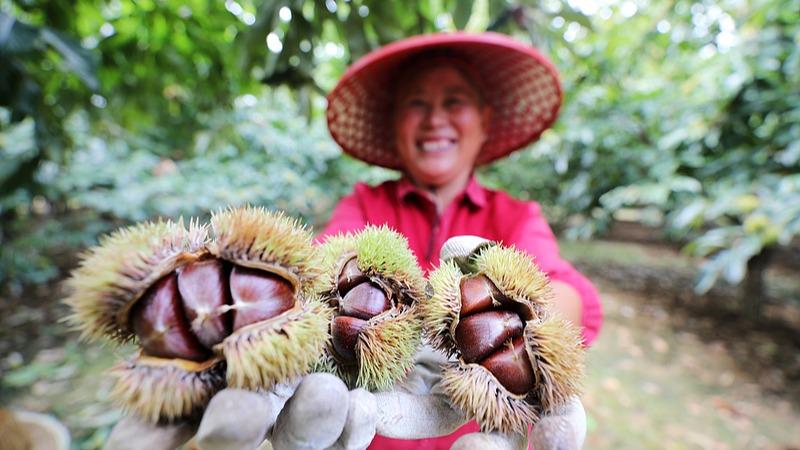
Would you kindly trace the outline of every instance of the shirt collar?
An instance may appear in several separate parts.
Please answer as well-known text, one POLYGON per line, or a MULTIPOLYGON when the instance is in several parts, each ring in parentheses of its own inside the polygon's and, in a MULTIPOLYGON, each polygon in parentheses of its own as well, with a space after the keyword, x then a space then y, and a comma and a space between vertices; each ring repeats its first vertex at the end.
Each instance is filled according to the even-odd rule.
MULTIPOLYGON (((477 207, 481 208, 486 205, 486 189, 478 183, 474 175, 472 173, 466 187, 463 192, 464 198, 477 207)), ((406 199, 411 195, 415 194, 427 199, 430 194, 420 189, 412 183, 408 177, 404 176, 398 182, 396 191, 398 200, 402 200, 406 199)))

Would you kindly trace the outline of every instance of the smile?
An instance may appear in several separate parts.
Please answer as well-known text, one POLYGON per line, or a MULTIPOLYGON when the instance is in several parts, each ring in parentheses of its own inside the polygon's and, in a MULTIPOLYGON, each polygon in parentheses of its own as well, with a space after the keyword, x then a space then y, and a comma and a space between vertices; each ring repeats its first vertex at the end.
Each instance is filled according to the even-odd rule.
POLYGON ((450 150, 456 146, 456 140, 443 138, 441 139, 436 139, 417 141, 417 148, 421 151, 427 153, 433 153, 442 152, 450 150))

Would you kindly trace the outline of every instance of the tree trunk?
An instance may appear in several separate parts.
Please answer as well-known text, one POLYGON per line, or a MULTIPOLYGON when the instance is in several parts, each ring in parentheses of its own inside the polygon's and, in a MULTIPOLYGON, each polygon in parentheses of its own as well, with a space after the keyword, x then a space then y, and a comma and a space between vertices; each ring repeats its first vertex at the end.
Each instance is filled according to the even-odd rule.
POLYGON ((741 304, 745 312, 751 319, 758 320, 762 317, 763 304, 766 297, 766 292, 764 280, 765 272, 768 267, 774 253, 774 249, 768 246, 748 261, 747 268, 747 274, 743 282, 741 296, 741 304))

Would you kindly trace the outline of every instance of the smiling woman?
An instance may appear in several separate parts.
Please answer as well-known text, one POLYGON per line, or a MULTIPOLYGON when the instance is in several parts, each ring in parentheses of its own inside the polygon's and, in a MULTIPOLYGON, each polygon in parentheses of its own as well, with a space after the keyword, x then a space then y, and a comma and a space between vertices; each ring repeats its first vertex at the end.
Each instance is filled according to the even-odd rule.
MULTIPOLYGON (((587 425, 571 375, 581 373, 581 344, 588 346, 596 337, 602 318, 598 295, 591 283, 560 257, 557 243, 537 203, 521 201, 481 186, 472 175, 476 166, 491 162, 531 143, 554 122, 562 97, 554 67, 534 49, 501 35, 453 33, 423 36, 402 40, 366 56, 351 67, 328 97, 327 121, 333 137, 346 153, 369 163, 402 171, 402 178, 375 186, 360 184, 338 204, 319 241, 338 233, 359 233, 372 224, 396 230, 397 241, 367 240, 363 256, 373 256, 375 267, 362 265, 358 249, 353 267, 347 236, 332 236, 323 247, 346 254, 324 278, 335 280, 337 316, 326 323, 333 336, 331 356, 338 367, 358 367, 357 380, 383 380, 373 364, 358 365, 362 360, 399 362, 408 353, 409 366, 400 367, 397 384, 373 382, 376 392, 358 389, 332 374, 316 373, 276 387, 264 394, 224 388, 208 402, 195 438, 203 449, 255 448, 271 427, 271 444, 279 449, 368 448, 382 450, 520 448, 542 436, 549 443, 536 448, 579 448, 587 425), (416 311, 407 318, 383 322, 399 308, 394 295, 385 297, 373 288, 390 282, 377 275, 396 266, 430 274, 431 293, 419 286, 419 304, 440 305, 419 312, 427 324, 464 321, 455 338, 461 357, 436 343, 414 355, 399 337, 417 334, 414 327, 399 327, 416 319, 416 311), (406 247, 408 258, 375 257, 378 250, 406 247), (368 327, 369 321, 399 325, 395 328, 368 327)), ((189 422, 164 427, 133 420, 116 425, 107 448, 170 448, 192 430, 189 422), (147 437, 160 445, 142 445, 147 437)), ((416 289, 407 279, 397 284, 401 293, 416 289)))
MULTIPOLYGON (((375 186, 357 184, 353 193, 341 200, 320 238, 342 232, 354 232, 368 225, 387 225, 404 235, 425 273, 439 266, 439 250, 451 236, 474 235, 513 246, 531 256, 550 279, 556 313, 580 327, 586 347, 595 339, 603 318, 597 293, 591 283, 560 257, 557 242, 536 202, 523 202, 479 185, 474 176, 474 167, 494 161, 535 141, 555 121, 562 99, 557 74, 551 63, 533 48, 498 34, 451 33, 420 36, 400 41, 369 54, 351 66, 328 97, 328 125, 332 135, 345 152, 368 163, 402 171, 402 178, 375 186)), ((487 448, 475 422, 470 422, 448 436, 408 442, 378 435, 372 442, 370 449, 444 449, 470 442, 471 448, 487 448)))
POLYGON ((405 172, 415 183, 436 193, 437 209, 440 213, 466 184, 480 150, 486 140, 491 108, 482 103, 480 94, 461 72, 452 66, 437 66, 428 64, 415 76, 399 86, 398 99, 394 108, 394 122, 395 144, 405 172))

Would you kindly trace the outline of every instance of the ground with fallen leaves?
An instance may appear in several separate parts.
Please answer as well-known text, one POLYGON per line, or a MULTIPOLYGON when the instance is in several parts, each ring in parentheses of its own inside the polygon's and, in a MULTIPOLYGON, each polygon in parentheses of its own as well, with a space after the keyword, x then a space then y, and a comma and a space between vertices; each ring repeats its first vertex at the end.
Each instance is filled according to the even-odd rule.
MULTIPOLYGON (((600 283, 606 314, 605 328, 589 353, 587 363, 588 375, 584 399, 589 418, 589 432, 586 449, 780 449, 800 448, 800 411, 797 397, 779 393, 764 385, 764 380, 749 370, 722 340, 707 341, 693 331, 675 327, 675 315, 682 313, 670 311, 660 304, 600 283)), ((787 354, 786 358, 797 358, 796 354, 787 354)))
MULTIPOLYGON (((769 279, 772 299, 766 308, 766 320, 755 323, 737 313, 726 300, 734 291, 723 287, 707 298, 699 298, 690 293, 694 262, 669 249, 614 243, 567 243, 563 253, 594 279, 602 295, 606 316, 602 332, 588 354, 584 401, 587 408, 589 431, 585 449, 800 449, 800 285, 798 273, 776 273, 769 279)), ((58 321, 65 309, 52 300, 57 289, 40 288, 33 299, 0 299, 0 369, 3 375, 0 396, 3 405, 53 414, 66 423, 73 435, 73 449, 88 450, 101 448, 106 435, 121 415, 106 401, 112 383, 102 372, 131 350, 81 344, 58 321)))

